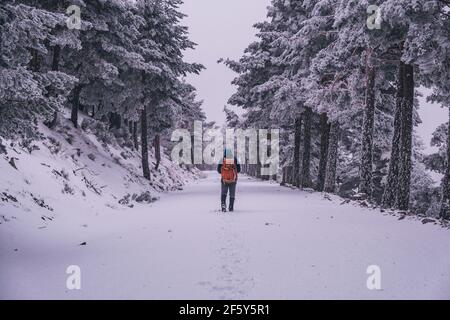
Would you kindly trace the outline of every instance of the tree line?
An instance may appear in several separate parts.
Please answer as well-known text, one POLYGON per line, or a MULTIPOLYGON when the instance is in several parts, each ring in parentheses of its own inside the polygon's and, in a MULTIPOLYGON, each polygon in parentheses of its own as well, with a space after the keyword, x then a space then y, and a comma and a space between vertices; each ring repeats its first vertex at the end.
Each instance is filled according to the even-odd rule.
MULTIPOLYGON (((416 211, 450 219, 450 193, 449 160, 450 156, 449 123, 442 126, 434 133, 433 143, 440 148, 439 153, 429 156, 423 154, 420 139, 414 132, 414 127, 421 122, 418 112, 419 87, 431 88, 432 93, 427 99, 448 108, 450 103, 450 2, 446 0, 414 1, 408 0, 382 0, 374 1, 358 0, 271 0, 266 21, 255 24, 258 39, 247 47, 243 56, 237 61, 221 60, 238 75, 232 83, 238 88, 229 100, 229 104, 242 108, 245 114, 240 118, 227 108, 227 118, 235 127, 273 127, 282 129, 281 153, 283 182, 302 188, 313 188, 319 191, 333 192, 378 204, 385 208, 416 211), (433 188, 433 182, 426 169, 431 169, 444 174, 440 188, 433 188)), ((250 173, 257 176, 259 170, 246 166, 250 173)))
POLYGON ((185 62, 183 52, 188 49, 194 49, 195 45, 188 37, 188 29, 180 23, 184 16, 179 10, 182 0, 104 0, 3 0, 0 6, 0 135, 5 138, 15 136, 29 137, 35 135, 37 122, 42 120, 52 129, 58 124, 62 113, 68 110, 72 124, 76 129, 80 124, 79 114, 106 123, 109 131, 122 130, 132 140, 134 149, 141 151, 144 178, 150 179, 148 148, 153 142, 157 161, 156 170, 161 159, 161 136, 175 126, 189 126, 195 120, 204 120, 205 116, 201 108, 202 102, 197 100, 195 88, 183 80, 188 73, 198 74, 203 68, 201 64, 185 62))

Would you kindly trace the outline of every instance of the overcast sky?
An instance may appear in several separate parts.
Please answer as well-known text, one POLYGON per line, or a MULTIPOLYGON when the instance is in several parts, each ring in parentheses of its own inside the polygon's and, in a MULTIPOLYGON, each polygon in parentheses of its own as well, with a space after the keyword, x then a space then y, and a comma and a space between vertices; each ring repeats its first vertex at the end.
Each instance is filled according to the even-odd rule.
MULTIPOLYGON (((186 59, 191 62, 199 62, 205 65, 207 69, 198 76, 189 76, 187 80, 198 89, 199 98, 204 100, 204 108, 209 121, 215 120, 218 124, 223 124, 225 119, 223 108, 229 98, 236 89, 230 84, 236 74, 222 64, 217 64, 217 60, 221 58, 239 59, 244 50, 255 37, 256 30, 251 26, 255 23, 266 19, 266 9, 271 0, 186 0, 181 8, 182 12, 188 15, 184 22, 189 28, 191 39, 198 44, 196 50, 186 52, 186 59)), ((423 138, 427 154, 433 150, 429 145, 432 133, 437 126, 447 121, 448 117, 447 110, 443 109, 438 105, 426 103, 425 98, 420 98, 421 107, 419 112, 423 122, 417 129, 418 134, 423 138)))
POLYGON ((186 52, 186 59, 191 62, 201 62, 207 69, 198 76, 189 76, 187 80, 198 89, 199 98, 204 100, 204 109, 210 121, 214 120, 219 124, 223 124, 225 119, 223 108, 235 90, 231 83, 236 74, 222 64, 216 62, 221 58, 239 59, 245 49, 255 38, 256 30, 252 27, 254 23, 265 20, 266 14, 266 8, 271 0, 186 0, 181 8, 182 12, 188 15, 184 22, 189 28, 191 39, 198 44, 196 50, 186 52))
POLYGON ((440 125, 448 121, 448 108, 443 108, 438 104, 433 104, 426 102, 426 95, 432 91, 423 88, 419 91, 421 91, 424 96, 419 98, 420 107, 419 112, 422 122, 416 130, 420 137, 421 136, 425 145, 425 152, 430 153, 436 150, 436 148, 432 148, 430 145, 431 136, 435 129, 440 125))

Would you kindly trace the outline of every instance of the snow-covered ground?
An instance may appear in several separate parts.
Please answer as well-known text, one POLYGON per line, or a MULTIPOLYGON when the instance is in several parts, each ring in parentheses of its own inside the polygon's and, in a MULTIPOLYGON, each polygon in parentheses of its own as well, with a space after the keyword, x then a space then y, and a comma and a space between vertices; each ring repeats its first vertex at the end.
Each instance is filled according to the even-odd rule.
POLYGON ((202 175, 197 169, 186 169, 174 164, 163 154, 159 169, 155 170, 155 155, 150 151, 149 159, 151 171, 151 182, 142 177, 142 172, 140 152, 127 148, 114 137, 108 137, 108 144, 103 142, 90 130, 74 129, 69 120, 65 121, 53 131, 42 125, 38 126, 42 139, 27 143, 15 141, 2 141, 6 148, 6 154, 0 154, 0 224, 9 225, 10 220, 17 220, 19 224, 34 222, 48 222, 59 217, 70 218, 88 210, 91 214, 100 214, 108 208, 120 211, 126 208, 142 206, 146 209, 146 204, 156 201, 163 192, 183 189, 184 185, 198 178, 202 175))
POLYGON ((19 219, 0 224, 0 298, 123 299, 259 299, 359 298, 363 299, 450 298, 450 231, 432 223, 423 225, 419 220, 406 218, 401 220, 397 217, 349 203, 341 205, 342 199, 280 187, 276 183, 256 181, 245 176, 240 177, 235 213, 218 212, 220 187, 217 173, 211 171, 205 179, 199 180, 179 191, 163 194, 160 200, 151 204, 130 208, 105 207, 78 211, 76 202, 72 208, 55 208, 53 221, 19 219), (81 267, 81 290, 67 290, 66 285, 66 270, 71 264, 81 267), (367 269, 372 264, 381 268, 381 290, 370 291, 367 287, 367 269))

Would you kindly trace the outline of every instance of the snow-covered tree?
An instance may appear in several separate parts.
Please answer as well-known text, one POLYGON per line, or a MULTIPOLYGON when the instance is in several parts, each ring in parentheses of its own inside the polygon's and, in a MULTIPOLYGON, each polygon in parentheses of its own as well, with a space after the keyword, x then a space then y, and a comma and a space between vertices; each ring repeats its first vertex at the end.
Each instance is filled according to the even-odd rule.
POLYGON ((2 120, 0 124, 0 135, 5 136, 16 133, 26 134, 33 131, 33 124, 38 120, 46 120, 49 126, 55 125, 58 111, 65 107, 71 108, 71 120, 76 128, 79 123, 78 116, 80 111, 100 121, 109 123, 109 130, 129 141, 129 147, 139 148, 139 130, 144 176, 150 179, 150 169, 148 163, 148 137, 154 138, 155 151, 159 157, 160 136, 179 121, 190 121, 195 118, 204 119, 200 102, 195 100, 195 89, 181 80, 188 73, 197 73, 204 67, 198 64, 184 62, 183 50, 194 48, 194 43, 189 40, 187 28, 179 24, 184 15, 178 11, 182 0, 140 0, 136 1, 116 0, 69 1, 39 0, 4 0, 0 5, 0 113, 2 120), (81 24, 76 28, 69 28, 67 10, 72 5, 79 6, 81 14, 81 24))
POLYGON ((235 128, 239 126, 240 122, 239 116, 232 110, 229 107, 225 106, 224 109, 224 111, 226 118, 227 127, 231 128, 235 128))
POLYGON ((56 48, 69 47, 73 49, 80 47, 76 32, 62 31, 66 24, 67 18, 64 13, 49 10, 55 9, 49 2, 27 1, 3 1, 0 6, 0 112, 2 121, 0 126, 1 134, 5 136, 13 134, 32 135, 34 122, 39 119, 51 119, 55 112, 63 108, 68 94, 78 80, 73 76, 58 70, 56 48))
MULTIPOLYGON (((359 194, 385 206, 407 210, 411 208, 426 208, 426 198, 418 195, 427 193, 423 184, 411 183, 411 172, 427 181, 420 152, 413 151, 421 146, 414 136, 414 126, 420 122, 417 111, 416 88, 419 84, 434 88, 433 99, 447 106, 448 96, 448 3, 444 1, 381 0, 377 1, 357 0, 273 1, 268 10, 268 21, 256 24, 259 40, 249 45, 240 61, 226 61, 227 65, 240 75, 232 82, 238 87, 229 102, 244 109, 241 126, 276 126, 290 131, 292 135, 283 135, 290 141, 282 146, 283 165, 293 164, 293 184, 305 187, 313 183, 312 172, 317 173, 316 188, 349 196, 359 194), (381 9, 374 17, 373 22, 382 28, 368 28, 368 8, 375 4, 381 9), (316 126, 321 138, 312 139, 316 126), (411 192, 422 200, 411 199, 411 192)), ((284 169, 283 182, 289 180, 284 169)), ((443 179, 443 191, 447 180, 443 179)), ((443 192, 443 204, 447 201, 443 192)))
MULTIPOLYGON (((180 78, 190 73, 199 73, 204 66, 194 63, 188 63, 183 60, 183 50, 194 48, 195 44, 189 40, 187 28, 181 25, 180 21, 184 16, 178 9, 182 1, 178 0, 139 0, 136 4, 144 22, 139 29, 139 52, 150 67, 143 70, 141 79, 143 87, 142 95, 141 123, 142 155, 144 176, 149 179, 150 175, 148 163, 147 138, 149 134, 147 125, 149 116, 158 122, 154 126, 164 129, 163 122, 167 123, 170 118, 172 102, 179 105, 182 86, 180 78)), ((160 139, 156 137, 155 141, 158 145, 160 139)))

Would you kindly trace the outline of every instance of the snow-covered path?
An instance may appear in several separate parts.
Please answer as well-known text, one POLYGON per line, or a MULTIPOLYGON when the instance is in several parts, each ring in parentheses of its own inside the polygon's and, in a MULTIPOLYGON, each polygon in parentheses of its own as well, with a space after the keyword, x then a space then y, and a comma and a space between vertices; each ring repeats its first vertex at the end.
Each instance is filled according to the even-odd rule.
POLYGON ((398 218, 348 204, 341 205, 339 199, 327 200, 321 194, 303 192, 282 187, 274 183, 256 181, 243 175, 238 183, 237 212, 224 214, 216 210, 219 206, 219 191, 218 174, 211 172, 207 178, 187 187, 182 191, 164 195, 161 200, 149 206, 123 210, 108 209, 101 213, 85 212, 73 217, 57 219, 38 232, 16 227, 1 229, 0 260, 0 298, 123 299, 260 299, 359 298, 365 299, 398 298, 450 298, 450 232, 432 224, 423 225, 418 221, 398 218), (82 290, 67 290, 66 285, 66 267, 77 264, 81 269, 82 290), (367 290, 367 267, 374 264, 381 268, 381 291, 367 290))

